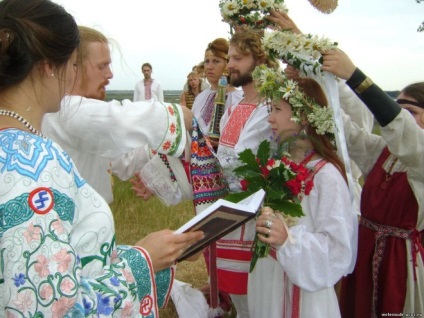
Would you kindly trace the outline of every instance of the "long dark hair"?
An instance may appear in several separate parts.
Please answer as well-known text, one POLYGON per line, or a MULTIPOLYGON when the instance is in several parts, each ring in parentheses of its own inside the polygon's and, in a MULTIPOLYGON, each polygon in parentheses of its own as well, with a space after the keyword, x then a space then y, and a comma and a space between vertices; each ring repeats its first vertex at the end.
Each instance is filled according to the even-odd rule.
POLYGON ((68 61, 71 55, 77 47, 79 42, 79 32, 74 19, 63 7, 49 0, 2 0, 0 6, 0 92, 6 89, 22 82, 31 72, 35 64, 45 60, 58 68, 64 66, 68 61))

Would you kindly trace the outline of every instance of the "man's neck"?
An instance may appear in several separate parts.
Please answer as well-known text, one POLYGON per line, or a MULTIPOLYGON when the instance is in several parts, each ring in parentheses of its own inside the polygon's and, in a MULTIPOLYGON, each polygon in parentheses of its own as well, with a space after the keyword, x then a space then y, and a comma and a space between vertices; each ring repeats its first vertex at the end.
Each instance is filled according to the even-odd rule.
POLYGON ((250 103, 257 103, 259 94, 255 87, 253 82, 251 82, 247 84, 242 86, 244 97, 243 101, 250 103))

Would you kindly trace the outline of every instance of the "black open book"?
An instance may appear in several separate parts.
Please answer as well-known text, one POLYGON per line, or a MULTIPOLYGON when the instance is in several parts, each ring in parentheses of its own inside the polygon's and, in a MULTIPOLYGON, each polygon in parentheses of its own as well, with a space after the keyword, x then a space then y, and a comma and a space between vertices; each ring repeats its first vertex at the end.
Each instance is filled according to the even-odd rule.
POLYGON ((261 206, 265 196, 265 191, 261 189, 239 202, 235 203, 222 199, 217 200, 217 201, 193 218, 177 230, 175 232, 176 234, 199 230, 204 232, 205 237, 201 240, 190 246, 176 261, 181 261, 200 251, 209 245, 242 225, 251 219, 255 217, 261 206))

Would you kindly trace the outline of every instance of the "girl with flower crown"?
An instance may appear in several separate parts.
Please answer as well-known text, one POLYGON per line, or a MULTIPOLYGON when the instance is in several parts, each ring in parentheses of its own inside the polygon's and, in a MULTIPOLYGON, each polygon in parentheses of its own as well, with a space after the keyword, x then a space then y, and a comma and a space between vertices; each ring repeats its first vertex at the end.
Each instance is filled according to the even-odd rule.
POLYGON ((424 82, 411 84, 402 90, 396 102, 386 94, 352 63, 348 56, 340 50, 331 50, 323 53, 323 70, 328 71, 343 79, 347 79, 346 83, 367 106, 371 111, 381 127, 381 135, 368 134, 350 122, 347 117, 344 118, 345 134, 350 156, 359 166, 365 177, 365 181, 361 198, 361 213, 358 246, 358 257, 354 272, 342 280, 341 307, 343 317, 379 317, 386 313, 390 313, 394 316, 417 316, 424 313, 424 252, 423 241, 424 219, 424 166, 424 82))
POLYGON ((309 172, 307 178, 313 185, 309 193, 302 196, 301 201, 304 216, 289 228, 279 212, 265 209, 256 221, 256 229, 260 241, 271 245, 271 251, 267 257, 259 258, 254 269, 249 275, 248 292, 250 317, 341 317, 334 285, 348 272, 354 257, 356 231, 344 166, 337 155, 332 138, 334 130, 331 115, 325 95, 318 83, 311 79, 299 79, 298 83, 288 80, 283 73, 274 73, 268 70, 258 69, 253 73, 262 95, 270 100, 270 112, 268 120, 275 136, 286 149, 295 163, 305 166, 309 172))

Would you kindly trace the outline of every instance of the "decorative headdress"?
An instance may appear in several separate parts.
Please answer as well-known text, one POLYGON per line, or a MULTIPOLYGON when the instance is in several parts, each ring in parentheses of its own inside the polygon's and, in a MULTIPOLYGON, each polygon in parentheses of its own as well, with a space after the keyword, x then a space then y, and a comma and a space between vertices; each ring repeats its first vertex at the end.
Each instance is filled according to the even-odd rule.
POLYGON ((285 100, 289 103, 292 109, 292 120, 300 124, 303 119, 307 119, 310 125, 315 128, 317 134, 323 135, 327 134, 334 135, 334 130, 333 111, 331 107, 326 106, 324 107, 318 104, 311 98, 301 91, 297 82, 290 79, 286 76, 283 70, 274 70, 264 65, 260 65, 255 68, 252 74, 253 79, 260 96, 265 98, 272 102, 277 102, 285 100))
POLYGON ((228 23, 231 25, 248 26, 254 29, 265 29, 267 26, 272 25, 272 22, 264 18, 264 15, 269 14, 271 10, 283 12, 288 12, 283 0, 221 0, 219 5, 221 10, 221 14, 223 21, 228 23))
POLYGON ((315 8, 323 13, 329 14, 335 10, 338 4, 338 0, 309 0, 313 7, 315 7, 315 8))
POLYGON ((318 69, 320 70, 322 63, 322 56, 320 52, 337 48, 338 42, 333 42, 326 38, 319 38, 318 36, 309 34, 296 34, 289 30, 284 30, 265 33, 263 40, 263 45, 266 51, 267 50, 270 57, 283 60, 292 65, 304 73, 306 73, 305 68, 312 67, 314 73, 316 74, 318 69))

